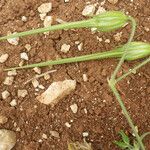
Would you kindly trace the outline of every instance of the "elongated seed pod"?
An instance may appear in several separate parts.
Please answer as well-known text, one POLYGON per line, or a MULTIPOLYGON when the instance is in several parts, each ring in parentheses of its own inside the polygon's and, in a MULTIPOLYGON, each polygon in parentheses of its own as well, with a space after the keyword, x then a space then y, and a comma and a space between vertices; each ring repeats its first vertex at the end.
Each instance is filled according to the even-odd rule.
MULTIPOLYGON (((135 60, 140 59, 146 57, 150 55, 150 44, 142 42, 131 42, 130 46, 128 48, 127 54, 125 58, 125 60, 135 60)), ((120 48, 116 51, 120 51, 124 52, 124 48, 122 47, 120 48)))
POLYGON ((104 13, 103 13, 100 15, 95 16, 93 19, 94 22, 95 20, 95 26, 99 31, 108 32, 113 30, 118 29, 122 27, 128 22, 129 18, 130 17, 126 15, 122 12, 118 11, 108 11, 104 13))
MULTIPOLYGON (((86 55, 76 57, 61 59, 52 61, 48 61, 35 64, 28 65, 20 67, 10 68, 4 70, 6 71, 16 69, 24 69, 36 67, 42 67, 52 65, 64 64, 68 63, 72 63, 84 61, 97 60, 111 58, 121 58, 124 53, 124 46, 123 46, 121 47, 120 47, 110 51, 97 53, 86 55)), ((142 42, 133 42, 129 45, 127 53, 125 57, 125 60, 134 60, 138 59, 143 58, 150 55, 150 44, 149 44, 142 42)))
POLYGON ((113 30, 118 29, 125 25, 128 21, 129 20, 129 16, 126 16, 123 12, 117 11, 108 11, 96 16, 93 16, 92 18, 85 20, 73 22, 69 22, 61 24, 50 26, 48 27, 35 29, 27 31, 14 34, 2 37, 0 37, 0 40, 3 40, 11 38, 20 37, 34 34, 47 32, 49 31, 53 31, 65 29, 69 29, 86 28, 96 28, 100 31, 104 32, 108 32, 113 30))

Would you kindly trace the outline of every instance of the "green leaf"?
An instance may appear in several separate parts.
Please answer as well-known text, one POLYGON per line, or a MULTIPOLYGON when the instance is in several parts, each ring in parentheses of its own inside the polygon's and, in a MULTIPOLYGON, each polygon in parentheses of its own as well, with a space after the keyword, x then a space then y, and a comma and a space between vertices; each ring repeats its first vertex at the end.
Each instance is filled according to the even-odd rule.
POLYGON ((128 146, 130 143, 129 137, 124 133, 125 132, 121 130, 119 133, 121 135, 123 142, 127 144, 128 146))
POLYGON ((114 143, 119 147, 124 150, 124 149, 128 148, 128 145, 125 143, 121 141, 115 141, 114 143))

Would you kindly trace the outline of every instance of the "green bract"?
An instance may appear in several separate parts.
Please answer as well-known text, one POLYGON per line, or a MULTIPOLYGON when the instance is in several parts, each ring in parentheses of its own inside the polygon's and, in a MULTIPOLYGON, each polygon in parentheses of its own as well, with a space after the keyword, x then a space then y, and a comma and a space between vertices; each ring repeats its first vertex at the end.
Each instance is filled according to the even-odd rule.
POLYGON ((50 31, 54 31, 64 29, 68 29, 85 28, 96 28, 100 31, 106 32, 107 31, 111 31, 117 29, 118 29, 127 23, 130 18, 123 13, 124 12, 116 11, 109 11, 93 17, 89 19, 80 21, 72 22, 65 23, 51 26, 43 28, 35 29, 28 31, 18 33, 7 36, 1 37, 0 40, 2 40, 10 38, 20 37, 34 34, 47 32, 50 31))
MULTIPOLYGON (((77 57, 68 58, 62 59, 51 61, 44 62, 35 64, 27 65, 26 66, 13 68, 7 69, 4 71, 8 70, 17 69, 23 69, 37 67, 42 67, 50 65, 56 65, 60 64, 71 63, 85 61, 101 59, 112 58, 121 58, 123 56, 124 52, 124 46, 123 46, 121 47, 120 47, 110 51, 97 53, 93 54, 85 55, 77 57)), ((142 42, 133 42, 129 45, 127 53, 125 57, 125 60, 134 60, 138 59, 143 58, 150 55, 150 44, 149 44, 142 42)))
POLYGON ((99 31, 108 32, 113 30, 118 29, 125 25, 128 21, 129 19, 130 18, 123 13, 124 12, 116 11, 109 11, 107 12, 100 14, 102 15, 98 15, 94 17, 93 18, 93 23, 95 20, 95 27, 98 28, 99 31))

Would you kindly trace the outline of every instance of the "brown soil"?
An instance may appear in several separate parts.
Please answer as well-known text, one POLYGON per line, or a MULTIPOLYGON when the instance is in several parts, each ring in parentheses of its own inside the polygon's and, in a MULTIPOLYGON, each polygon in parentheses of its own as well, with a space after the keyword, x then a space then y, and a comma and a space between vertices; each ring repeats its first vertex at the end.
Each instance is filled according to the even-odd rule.
MULTIPOLYGON (((87 141, 92 143, 94 150, 116 150, 117 148, 113 143, 114 140, 119 139, 117 132, 122 129, 131 134, 130 128, 122 113, 121 109, 109 88, 107 83, 107 79, 114 69, 118 61, 113 59, 111 60, 95 61, 85 62, 74 64, 61 65, 52 67, 58 71, 52 74, 50 80, 46 81, 42 78, 38 81, 47 88, 52 82, 67 79, 73 79, 77 80, 77 87, 74 92, 60 102, 53 108, 44 105, 35 100, 35 90, 31 84, 23 85, 23 82, 31 78, 36 74, 32 69, 19 71, 12 86, 4 86, 1 81, 0 92, 7 90, 11 93, 11 97, 5 101, 3 100, 0 101, 0 112, 9 118, 7 123, 0 125, 0 128, 4 128, 16 131, 18 127, 22 130, 17 132, 17 143, 14 150, 67 150, 67 141, 83 141, 82 133, 86 131, 90 134, 86 139, 87 141), (17 97, 17 89, 28 89, 28 96, 22 99, 17 97), (78 104, 78 112, 74 115, 70 109, 70 105, 74 103, 78 104), (54 130, 60 133, 60 139, 54 138, 50 136, 50 130, 54 130), (10 107, 9 102, 15 98, 19 104, 14 108, 10 107), (39 141, 42 137, 43 132, 47 135, 48 139, 44 140, 40 143, 39 141), (88 82, 84 82, 82 76, 85 72, 88 77, 88 82), (66 122, 70 122, 72 119, 71 128, 67 128, 65 125, 66 122), (84 111, 85 107, 87 110, 87 115, 84 111), (13 126, 16 121, 17 127, 13 126)), ((114 41, 113 35, 118 32, 104 34, 100 33, 91 34, 91 31, 87 29, 74 30, 68 31, 59 31, 51 34, 45 38, 43 34, 21 38, 18 46, 12 46, 6 41, 1 42, 0 47, 0 53, 8 53, 10 57, 6 64, 0 65, 0 67, 16 66, 20 61, 19 54, 25 50, 24 48, 25 44, 31 44, 32 48, 29 54, 30 59, 28 63, 38 62, 50 59, 54 59, 58 57, 62 58, 92 53, 99 51, 103 51, 111 49, 117 45, 126 42, 130 28, 128 27, 123 29, 122 28, 123 36, 120 43, 114 41), (60 46, 64 43, 71 44, 71 50, 66 54, 60 53, 60 46), (73 43, 78 40, 84 42, 84 51, 78 51, 77 46, 73 43), (96 38, 97 36, 102 37, 104 40, 108 38, 112 41, 108 44, 104 42, 99 42, 96 38)), ((150 64, 149 64, 140 69, 136 75, 128 77, 125 80, 121 82, 118 88, 127 107, 140 133, 146 132, 150 130, 150 64)), ((44 2, 49 2, 49 0, 1 0, 0 5, 0 35, 6 35, 7 31, 23 31, 40 26, 42 26, 42 22, 37 11, 37 7, 44 2), (25 24, 21 20, 21 16, 28 16, 28 20, 25 24)), ((136 40, 138 40, 150 42, 150 33, 145 31, 144 27, 150 27, 150 17, 149 0, 134 0, 134 4, 129 1, 131 0, 121 1, 121 0, 115 5, 106 2, 104 6, 107 10, 124 10, 136 18, 138 25, 136 36, 136 40)), ((81 13, 88 0, 72 0, 68 3, 64 3, 64 0, 50 0, 53 4, 53 9, 50 15, 57 16, 66 21, 71 21, 84 19, 81 13)), ((126 71, 132 66, 140 61, 136 62, 126 62, 123 66, 121 73, 126 71)), ((148 149, 150 149, 150 141, 147 137, 144 142, 148 149)), ((46 72, 49 68, 47 67, 42 69, 42 72, 46 72)), ((7 74, 5 72, 0 78, 5 78, 7 74)), ((96 2, 96 0, 91 0, 92 4, 96 2)), ((42 93, 41 90, 38 94, 42 93)))

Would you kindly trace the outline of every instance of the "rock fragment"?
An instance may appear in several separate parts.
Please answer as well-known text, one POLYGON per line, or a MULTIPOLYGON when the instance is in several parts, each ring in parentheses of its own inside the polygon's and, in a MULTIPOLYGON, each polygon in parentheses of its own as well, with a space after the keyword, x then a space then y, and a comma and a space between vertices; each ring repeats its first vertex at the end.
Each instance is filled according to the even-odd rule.
POLYGON ((108 2, 112 4, 115 4, 119 1, 117 0, 108 0, 108 2))
POLYGON ((85 16, 92 16, 94 14, 95 10, 95 5, 89 5, 85 6, 85 7, 83 11, 82 10, 82 15, 85 16))
POLYGON ((61 52, 67 53, 69 51, 71 46, 66 44, 63 44, 61 47, 61 52))
POLYGON ((26 52, 22 52, 24 53, 20 53, 20 58, 27 61, 29 60, 29 58, 26 52))
MULTIPOLYGON (((17 46, 19 43, 19 37, 15 37, 17 38, 11 38, 7 39, 8 42, 13 45, 17 46)), ((7 35, 16 34, 18 32, 11 33, 10 30, 7 34, 7 35)))
POLYGON ((16 142, 16 136, 15 132, 8 130, 4 129, 0 129, 0 150, 10 150, 15 146, 16 142))
POLYGON ((76 112, 77 114, 78 108, 77 104, 72 104, 70 107, 72 111, 75 115, 76 112))
POLYGON ((2 54, 0 57, 0 63, 2 63, 6 62, 9 56, 8 54, 2 54))
POLYGON ((3 83, 5 84, 3 85, 12 85, 14 80, 14 77, 12 76, 8 76, 10 77, 6 77, 3 83))
POLYGON ((76 81, 74 80, 63 80, 65 81, 53 82, 46 91, 39 96, 38 95, 37 100, 44 104, 53 106, 59 102, 59 100, 70 94, 73 90, 75 90, 76 85, 76 81))
POLYGON ((52 9, 52 3, 45 3, 41 4, 38 8, 38 12, 42 14, 50 12, 52 9))
POLYGON ((27 96, 28 94, 27 90, 18 90, 18 97, 22 97, 23 98, 27 96))
POLYGON ((4 124, 7 123, 8 119, 6 116, 2 115, 0 115, 0 124, 4 124))
POLYGON ((58 132, 56 131, 50 131, 51 136, 55 137, 56 138, 60 138, 60 136, 58 132))
POLYGON ((46 16, 44 20, 44 24, 43 22, 44 26, 44 27, 48 27, 51 26, 53 21, 53 17, 51 16, 46 16))
POLYGON ((2 98, 3 100, 7 99, 10 95, 10 93, 6 90, 2 92, 2 98))

